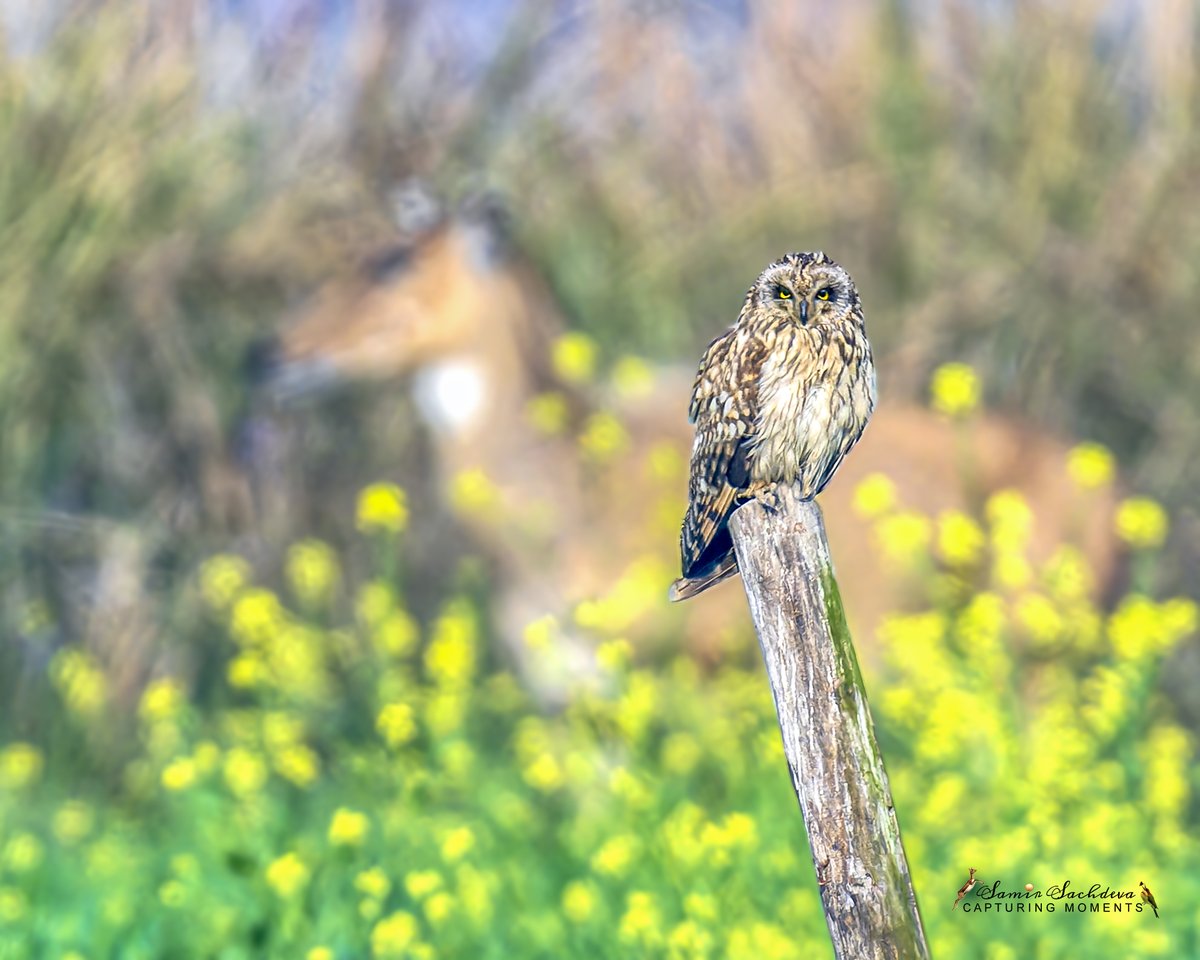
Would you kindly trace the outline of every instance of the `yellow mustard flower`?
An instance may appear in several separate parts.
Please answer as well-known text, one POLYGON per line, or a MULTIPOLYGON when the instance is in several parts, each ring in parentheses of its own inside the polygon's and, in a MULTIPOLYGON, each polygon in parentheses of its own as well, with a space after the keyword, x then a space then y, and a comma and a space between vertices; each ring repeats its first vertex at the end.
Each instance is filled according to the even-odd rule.
POLYGON ((552 348, 552 363, 556 374, 569 384, 580 384, 591 380, 594 376, 597 357, 597 350, 594 341, 585 334, 577 332, 569 332, 558 337, 552 348))
POLYGON ((542 652, 549 650, 557 634, 558 626, 557 620, 552 614, 547 614, 528 623, 523 632, 523 638, 526 645, 532 650, 542 652))
POLYGON ((585 456, 598 461, 604 461, 615 457, 626 449, 629 443, 629 436, 623 424, 613 414, 606 412, 597 412, 587 419, 579 439, 580 447, 585 456))
POLYGON ((962 567, 969 567, 977 562, 986 542, 984 533, 974 519, 961 511, 952 510, 942 512, 938 518, 938 550, 943 560, 952 565, 962 567))
POLYGON ((547 752, 539 755, 523 769, 522 774, 525 781, 532 787, 544 793, 551 793, 561 788, 565 781, 563 769, 553 754, 547 752))
POLYGON ((273 760, 274 769, 285 779, 300 788, 306 788, 318 779, 320 772, 320 762, 317 753, 305 744, 296 743, 287 746, 280 750, 273 760))
POLYGON ((328 602, 341 576, 337 557, 332 548, 322 541, 309 538, 293 545, 288 550, 285 563, 285 574, 292 591, 301 603, 312 606, 328 602))
POLYGON ((92 656, 78 649, 65 648, 56 653, 50 664, 50 676, 65 704, 72 712, 82 717, 93 717, 101 710, 107 699, 107 682, 103 672, 92 656))
POLYGON ((452 687, 468 684, 475 672, 475 649, 477 641, 477 624, 468 606, 461 603, 454 603, 438 618, 425 654, 425 664, 430 675, 438 685, 452 687))
POLYGON ((465 516, 479 516, 497 511, 501 503, 501 492, 483 470, 475 468, 458 472, 451 480, 449 495, 450 502, 455 511, 465 516))
POLYGON ((591 859, 591 867, 596 873, 613 877, 622 877, 627 873, 640 851, 640 843, 633 834, 622 834, 609 839, 597 850, 591 859))
POLYGON ((16 923, 25 918, 29 909, 28 899, 22 891, 13 887, 5 886, 0 886, 0 923, 16 923))
POLYGON ((449 831, 444 837, 441 846, 441 852, 443 860, 448 863, 453 863, 461 859, 469 853, 475 847, 475 834, 468 826, 462 826, 449 831))
POLYGON ((668 955, 674 960, 691 960, 691 958, 706 958, 711 956, 714 945, 714 937, 709 931, 692 920, 685 920, 674 927, 669 934, 667 939, 668 955))
POLYGON ((928 517, 915 511, 902 511, 882 517, 875 529, 876 536, 885 555, 892 562, 906 565, 914 562, 926 553, 932 540, 932 524, 928 517))
POLYGON ((1063 617, 1053 602, 1042 594, 1030 593, 1023 596, 1017 601, 1014 612, 1015 619, 1025 630, 1038 648, 1046 649, 1062 638, 1066 626, 1063 617))
POLYGON ((392 483, 374 483, 359 492, 356 509, 356 526, 359 531, 366 533, 384 533, 397 534, 404 531, 408 525, 409 513, 406 495, 403 489, 392 483))
POLYGON ((234 689, 253 689, 268 683, 270 673, 266 663, 260 655, 253 653, 243 653, 231 659, 227 667, 227 680, 234 689))
POLYGON ((572 922, 576 924, 583 924, 593 917, 597 909, 598 897, 594 886, 584 881, 572 881, 564 888, 561 900, 562 909, 565 916, 572 922))
POLYGON ((397 609, 387 615, 375 628, 371 634, 372 643, 379 654, 388 658, 403 659, 414 652, 419 643, 419 631, 416 622, 405 610, 397 609))
POLYGON ((1119 505, 1115 517, 1115 528, 1119 537, 1135 549, 1153 549, 1161 546, 1167 537, 1169 526, 1167 514, 1160 504, 1150 498, 1136 497, 1122 501, 1119 505))
POLYGON ((525 411, 526 419, 538 432, 547 436, 559 436, 566 430, 569 414, 568 404, 565 397, 558 391, 547 391, 539 394, 529 401, 525 411))
POLYGON ((1068 453, 1067 466, 1069 476, 1076 485, 1084 489, 1096 489, 1110 484, 1115 474, 1115 459, 1107 447, 1097 443, 1082 443, 1072 448, 1068 453))
POLYGON ((854 511, 866 519, 875 519, 895 509, 897 505, 897 492, 894 483, 883 473, 873 473, 864 478, 855 488, 853 502, 854 511))
POLYGON ((231 792, 238 796, 244 797, 255 793, 262 789, 268 777, 268 770, 260 756, 244 748, 234 747, 226 754, 223 767, 224 779, 231 792))
POLYGON ((455 901, 453 896, 445 891, 441 891, 433 894, 425 901, 422 908, 426 918, 432 926, 440 926, 449 920, 455 909, 455 901))
POLYGON ((419 930, 418 922, 412 914, 405 911, 398 911, 377 922, 371 932, 371 947, 373 956, 379 958, 398 958, 407 956, 417 941, 419 930))
POLYGON ((239 595, 232 606, 230 631, 236 641, 245 646, 261 647, 267 645, 282 628, 285 620, 284 609, 277 596, 267 589, 253 588, 244 591, 239 595))
POLYGON ((619 922, 618 931, 619 938, 625 943, 639 944, 645 947, 651 947, 662 941, 662 915, 656 899, 653 894, 645 891, 632 891, 627 895, 626 909, 619 922))
POLYGON ((376 900, 384 900, 391 891, 392 884, 390 879, 381 867, 376 866, 357 874, 354 883, 355 889, 361 893, 376 900))
POLYGON ((960 417, 968 415, 978 407, 980 396, 980 385, 978 377, 974 369, 964 363, 948 363, 936 368, 931 383, 931 401, 934 409, 943 414, 953 417, 960 417))
POLYGON ((421 900, 442 888, 443 878, 439 872, 432 870, 410 871, 404 878, 404 886, 410 897, 415 900, 421 900))
POLYGON ((417 728, 415 714, 411 706, 405 703, 393 703, 385 705, 380 711, 376 721, 376 729, 390 747, 399 747, 412 741, 417 733, 417 728))
POLYGON ((90 806, 79 800, 71 800, 62 804, 55 813, 52 823, 53 832, 59 843, 65 846, 73 846, 89 835, 94 825, 94 814, 90 806))
POLYGON ((647 396, 654 387, 654 372, 649 363, 640 357, 629 355, 619 358, 612 371, 612 381, 618 395, 627 398, 634 399, 647 396))
POLYGON ((204 600, 213 610, 224 611, 230 606, 238 594, 249 581, 250 571, 249 565, 243 558, 228 554, 220 554, 210 558, 203 563, 199 571, 199 586, 204 600))
POLYGON ((344 807, 340 807, 334 813, 328 831, 328 841, 335 846, 361 846, 365 841, 370 828, 370 821, 366 814, 344 807))
POLYGON ((179 714, 184 701, 183 690, 178 680, 169 676, 153 680, 146 688, 139 703, 139 713, 144 721, 155 723, 172 720, 179 714))
POLYGON ((358 619, 367 627, 377 627, 392 611, 396 605, 395 592, 390 584, 380 579, 373 579, 363 584, 358 590, 355 600, 355 612, 358 619))
POLYGON ((601 668, 611 673, 619 672, 628 665, 632 656, 633 649, 629 641, 623 638, 618 638, 601 644, 596 650, 596 660, 601 668))
POLYGON ((333 951, 329 946, 319 945, 311 948, 305 956, 305 960, 335 960, 335 955, 333 951))
POLYGON ((44 857, 44 850, 41 842, 35 835, 25 832, 21 832, 12 836, 4 847, 2 859, 5 865, 14 873, 22 873, 30 871, 40 865, 44 857))
POLYGON ((44 765, 43 756, 40 750, 30 744, 22 742, 14 742, 0 750, 0 784, 9 789, 18 789, 31 785, 40 779, 44 765))
POLYGON ((664 769, 671 773, 681 776, 686 776, 694 770, 702 756, 701 748, 695 737, 685 732, 678 732, 670 735, 663 740, 661 759, 664 769))
POLYGON ((707 922, 714 922, 718 916, 718 906, 717 899, 711 894, 692 892, 685 897, 683 905, 685 913, 692 918, 707 922))
POLYGON ((294 852, 290 852, 277 858, 268 865, 265 876, 268 884, 277 895, 285 899, 293 897, 306 886, 310 877, 309 869, 302 859, 294 852))
POLYGON ((163 768, 160 779, 163 787, 170 792, 180 792, 186 790, 197 781, 197 771, 195 761, 190 757, 180 757, 173 760, 163 768))

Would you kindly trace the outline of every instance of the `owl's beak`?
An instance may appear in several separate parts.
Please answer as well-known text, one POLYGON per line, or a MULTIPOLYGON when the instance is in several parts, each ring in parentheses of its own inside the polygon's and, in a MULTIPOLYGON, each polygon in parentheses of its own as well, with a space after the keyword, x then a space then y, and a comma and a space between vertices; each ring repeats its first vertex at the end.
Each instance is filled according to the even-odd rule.
POLYGON ((799 304, 800 318, 803 325, 807 325, 809 305, 807 299, 802 299, 799 304))

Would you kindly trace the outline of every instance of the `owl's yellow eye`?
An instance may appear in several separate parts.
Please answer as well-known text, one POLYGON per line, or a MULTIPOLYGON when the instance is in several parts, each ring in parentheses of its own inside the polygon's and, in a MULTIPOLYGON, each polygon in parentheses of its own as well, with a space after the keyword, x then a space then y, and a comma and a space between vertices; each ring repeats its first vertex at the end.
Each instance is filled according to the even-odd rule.
POLYGON ((786 300, 792 298, 792 292, 785 287, 779 286, 776 290, 776 297, 779 299, 786 300))
POLYGON ((815 299, 822 301, 829 301, 831 298, 831 292, 830 288, 823 288, 815 294, 815 299))

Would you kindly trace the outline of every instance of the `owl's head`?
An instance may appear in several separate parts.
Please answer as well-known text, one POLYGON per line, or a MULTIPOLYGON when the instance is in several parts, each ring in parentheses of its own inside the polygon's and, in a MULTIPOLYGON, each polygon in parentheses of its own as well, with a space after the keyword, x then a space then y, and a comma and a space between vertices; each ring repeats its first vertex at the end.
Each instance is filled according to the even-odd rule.
POLYGON ((748 293, 746 306, 776 319, 789 320, 803 326, 831 325, 852 322, 861 325, 863 321, 860 298, 853 281, 844 268, 820 251, 788 254, 768 266, 760 275, 748 293))

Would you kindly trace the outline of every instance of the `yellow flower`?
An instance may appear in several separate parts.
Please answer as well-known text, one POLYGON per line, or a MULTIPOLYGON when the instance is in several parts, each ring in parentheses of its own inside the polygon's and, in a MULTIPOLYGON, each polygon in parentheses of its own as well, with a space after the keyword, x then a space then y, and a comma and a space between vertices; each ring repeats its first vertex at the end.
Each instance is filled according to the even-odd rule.
POLYGON ((875 519, 895 509, 897 502, 897 492, 894 484, 885 474, 875 473, 863 479, 855 488, 853 504, 855 512, 867 519, 875 519))
POLYGON ((618 932, 620 939, 628 943, 637 943, 650 947, 662 939, 662 921, 661 912, 653 895, 644 891, 633 891, 628 894, 625 912, 620 921, 618 932))
POLYGON ((230 685, 237 689, 252 689, 266 683, 269 678, 269 670, 262 657, 253 653, 246 653, 237 656, 230 660, 227 669, 227 678, 230 685))
POLYGON ((158 895, 161 903, 168 908, 178 908, 182 906, 186 899, 187 890, 184 884, 177 880, 168 880, 159 887, 158 895))
POLYGON ((285 572, 291 589, 300 602, 311 606, 328 602, 340 576, 337 557, 330 545, 315 539, 307 539, 292 546, 288 551, 285 566, 285 572))
POLYGON ((296 895, 308 882, 310 875, 309 869, 296 853, 290 852, 276 859, 266 869, 266 881, 278 896, 285 899, 296 895))
POLYGON ((645 397, 650 393, 654 384, 654 372, 650 365, 640 357, 627 355, 620 358, 613 368, 612 381, 617 393, 622 397, 631 399, 645 397))
POLYGON ((591 380, 594 375, 597 352, 595 344, 590 337, 578 332, 570 332, 559 337, 553 345, 552 354, 552 363, 556 374, 568 383, 579 384, 591 380))
POLYGON ((449 864, 459 860, 472 850, 475 844, 475 835, 469 827, 461 826, 448 832, 442 841, 441 850, 443 859, 449 864))
POLYGON ((563 912, 570 921, 577 924, 582 924, 589 920, 595 913, 598 898, 594 886, 584 881, 573 881, 564 888, 561 900, 563 912))
POLYGON ((404 880, 405 889, 413 900, 421 900, 438 890, 442 887, 443 881, 441 873, 431 870, 415 871, 406 874, 404 880))
POLYGON ((283 608, 278 598, 271 591, 256 588, 244 591, 237 598, 232 607, 230 630, 235 640, 244 645, 260 647, 268 645, 283 627, 285 619, 283 608))
POLYGON ((529 785, 542 792, 549 793, 561 788, 565 780, 561 766, 552 754, 548 752, 541 754, 523 770, 523 777, 529 785))
POLYGON ((960 363, 948 363, 939 367, 934 373, 931 384, 931 398, 934 409, 943 414, 953 417, 961 417, 969 414, 977 408, 980 396, 980 385, 976 373, 970 366, 960 363))
POLYGON ((0 922, 15 923, 23 919, 28 913, 28 900, 23 892, 12 887, 0 887, 0 922))
POLYGON ((166 790, 173 792, 179 792, 187 789, 193 785, 198 777, 195 762, 189 757, 180 757, 169 763, 163 770, 161 774, 161 783, 166 790))
POLYGON ((365 814, 342 806, 336 810, 331 821, 328 833, 329 842, 337 846, 360 846, 364 843, 370 827, 370 820, 365 814))
POLYGON ((636 837, 631 834, 622 834, 614 837, 605 842, 593 856, 591 860, 592 869, 598 873, 614 877, 621 877, 628 871, 640 849, 640 845, 636 837))
POLYGON ((335 955, 332 949, 326 946, 320 945, 312 948, 307 952, 305 960, 335 960, 335 955))
POLYGON ((903 511, 883 517, 876 526, 876 535, 887 558, 896 563, 908 564, 916 560, 928 549, 932 536, 932 524, 928 517, 914 511, 903 511))
POLYGON ((402 532, 407 526, 409 514, 405 492, 398 485, 386 483, 376 483, 366 487, 359 493, 356 511, 356 526, 359 531, 366 533, 380 532, 396 534, 402 532))
POLYGON ((1075 484, 1084 489, 1096 489, 1107 485, 1112 481, 1115 471, 1115 463, 1112 453, 1105 447, 1097 443, 1081 443, 1068 452, 1067 467, 1069 475, 1075 484))
POLYGON ((977 523, 968 515, 960 511, 950 510, 940 514, 938 520, 938 545, 939 553, 946 562, 955 566, 966 567, 976 563, 985 544, 985 536, 977 523))
POLYGON ((1115 528, 1119 537, 1136 549, 1150 549, 1160 547, 1166 539, 1169 527, 1167 514, 1160 504, 1148 498, 1139 497, 1124 500, 1118 506, 1115 518, 1115 528))
POLYGON ((231 791, 237 796, 246 796, 254 793, 261 789, 267 780, 268 773, 266 765, 260 757, 244 748, 234 746, 226 755, 223 768, 225 781, 231 791))
POLYGON ((690 774, 700 760, 702 754, 700 746, 696 739, 690 734, 682 732, 669 735, 664 741, 662 748, 662 766, 669 772, 683 776, 690 774))
POLYGON ((430 675, 438 685, 448 687, 467 685, 475 673, 475 652, 477 628, 474 616, 465 604, 453 603, 437 621, 425 655, 425 665, 430 675))
POLYGON ((668 953, 672 960, 684 960, 688 958, 706 958, 710 956, 714 945, 713 935, 693 920, 686 920, 673 928, 668 938, 668 953))
POLYGON ((526 419, 539 432, 548 436, 557 436, 562 434, 566 428, 569 412, 566 400, 562 394, 557 392, 546 392, 535 396, 526 406, 526 419))
POLYGON ((380 958, 403 957, 416 942, 418 931, 418 923, 413 915, 404 911, 397 911, 377 923, 371 931, 371 947, 373 955, 380 958))
POLYGON ((356 890, 361 893, 376 900, 384 900, 390 892, 392 886, 391 881, 385 872, 377 866, 361 872, 356 876, 354 884, 356 890))
POLYGON ((454 909, 455 903, 454 898, 448 893, 444 891, 432 894, 423 904, 423 911, 426 917, 432 925, 438 926, 444 923, 451 915, 454 909))
POLYGON ((632 655, 632 646, 627 639, 619 638, 602 643, 596 650, 596 660, 601 668, 611 673, 619 672, 628 665, 632 655))
POLYGON ((580 447, 586 456, 599 461, 610 459, 623 451, 629 443, 628 433, 620 421, 612 413, 600 412, 589 417, 579 438, 580 447))
POLYGON ((33 835, 29 833, 18 833, 11 838, 5 846, 3 854, 3 860, 6 866, 16 873, 22 873, 34 869, 42 862, 44 854, 41 842, 33 835))
POLYGON ((142 718, 151 723, 170 720, 177 716, 183 703, 183 691, 178 681, 168 676, 156 680, 149 684, 143 693, 139 706, 139 712, 142 718))
POLYGON ((1040 648, 1045 648, 1051 645, 1062 636, 1065 626, 1062 616, 1052 601, 1040 594, 1026 594, 1019 599, 1014 612, 1015 618, 1040 648))
POLYGON ((212 609, 220 611, 227 609, 248 581, 250 573, 249 565, 243 558, 228 554, 220 554, 206 560, 199 570, 199 582, 201 593, 205 601, 212 609))
POLYGON ((549 650, 557 634, 558 625, 557 620, 553 615, 547 614, 526 625, 523 634, 524 643, 532 650, 542 652, 549 650))
POLYGON ((54 816, 52 826, 55 837, 65 846, 72 846, 87 836, 92 830, 94 823, 94 814, 88 805, 80 801, 72 800, 65 803, 57 810, 54 816))
POLYGON ((389 746, 395 748, 410 742, 416 737, 417 729, 414 711, 407 703, 393 703, 384 706, 377 717, 376 728, 389 746))
POLYGON ((65 648, 56 653, 50 664, 50 676, 57 690, 69 709, 82 717, 92 717, 102 708, 107 698, 107 683, 103 672, 90 655, 80 650, 65 648))
POLYGON ((355 609, 358 619, 368 627, 376 627, 391 613, 395 606, 396 600, 392 587, 385 581, 377 579, 368 581, 360 587, 355 600, 355 609))
POLYGON ((319 777, 320 763, 317 754, 305 744, 292 744, 282 749, 274 759, 274 769, 283 777, 298 787, 304 788, 309 786, 319 777))
POLYGON ((689 917, 710 922, 717 919, 718 911, 716 898, 711 895, 692 892, 684 898, 684 911, 689 917))
POLYGON ((34 783, 40 778, 44 766, 42 753, 35 747, 27 743, 15 742, 0 750, 0 784, 9 789, 18 789, 34 783))
POLYGON ((477 468, 462 471, 455 475, 451 481, 449 497, 452 506, 458 513, 466 515, 481 515, 497 511, 501 501, 500 491, 483 470, 477 468))

